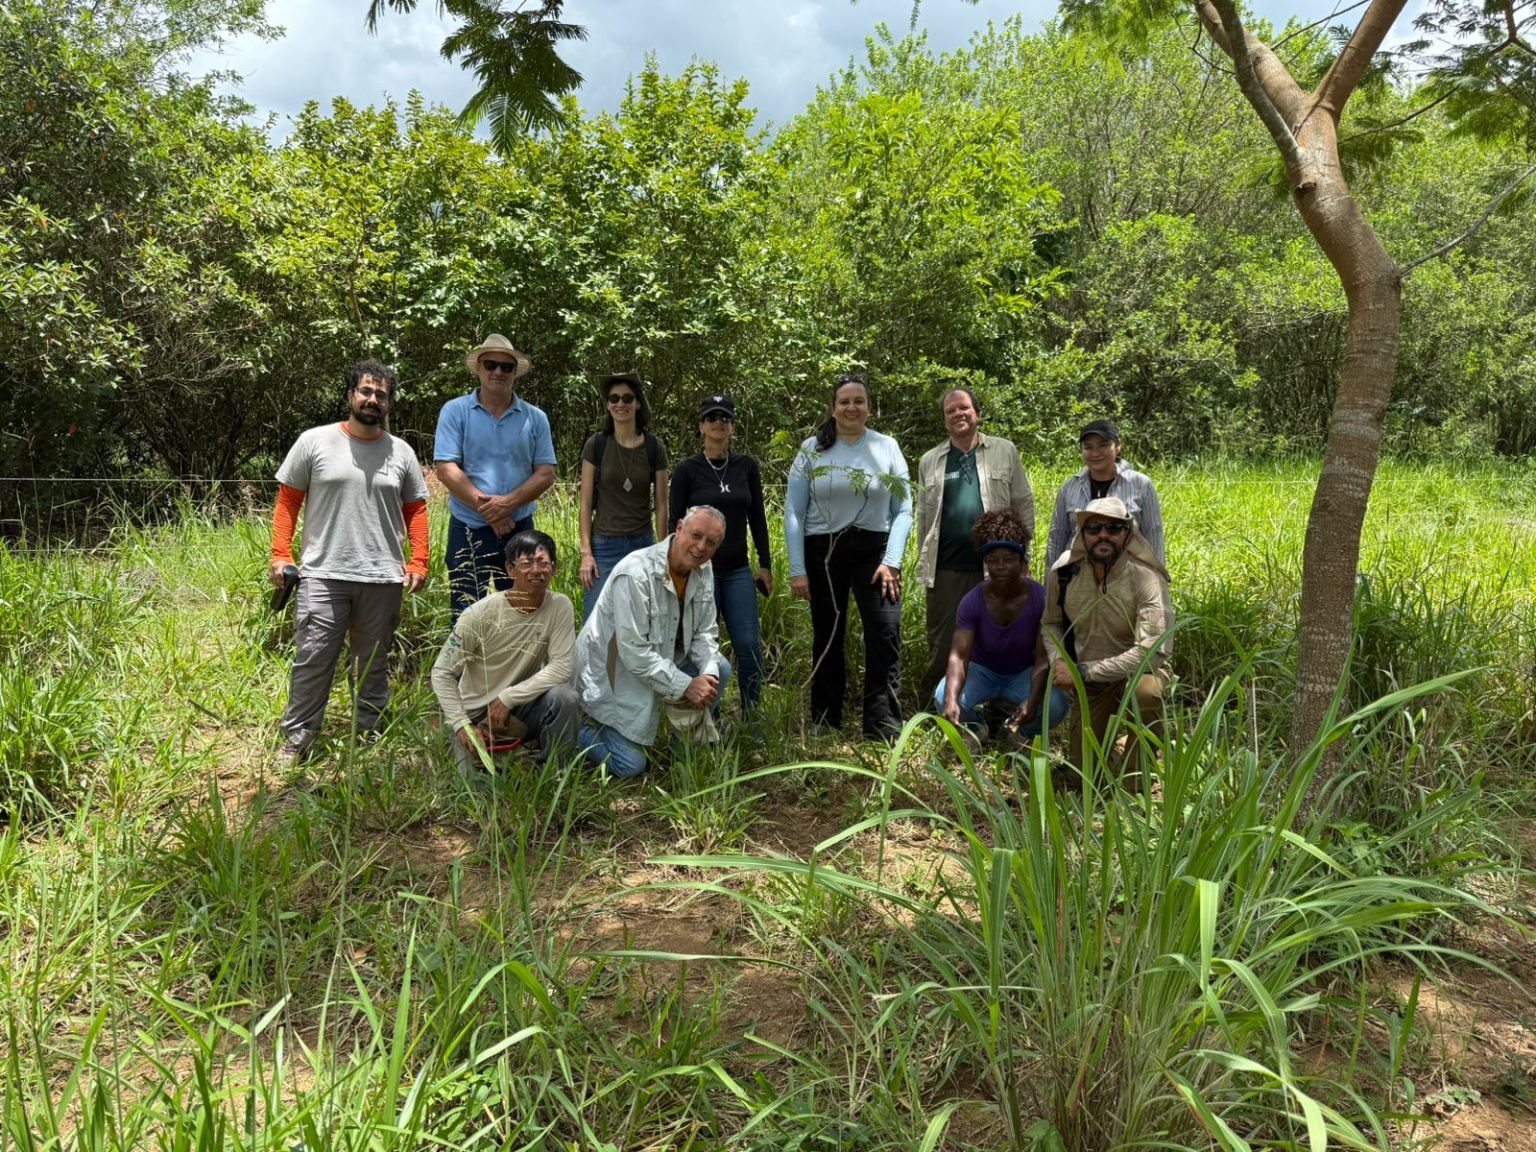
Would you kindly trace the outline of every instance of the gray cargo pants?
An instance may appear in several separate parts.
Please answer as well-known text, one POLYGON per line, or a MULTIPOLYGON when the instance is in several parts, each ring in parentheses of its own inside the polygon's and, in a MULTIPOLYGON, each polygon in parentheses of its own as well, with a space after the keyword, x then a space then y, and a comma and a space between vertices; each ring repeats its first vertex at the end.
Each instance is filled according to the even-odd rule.
POLYGON ((288 744, 304 749, 318 739, 343 642, 350 639, 349 683, 353 694, 356 729, 360 734, 374 730, 389 699, 387 659, 400 614, 404 588, 402 583, 380 584, 307 577, 302 580, 297 593, 295 628, 296 653, 291 676, 289 700, 280 723, 288 744))

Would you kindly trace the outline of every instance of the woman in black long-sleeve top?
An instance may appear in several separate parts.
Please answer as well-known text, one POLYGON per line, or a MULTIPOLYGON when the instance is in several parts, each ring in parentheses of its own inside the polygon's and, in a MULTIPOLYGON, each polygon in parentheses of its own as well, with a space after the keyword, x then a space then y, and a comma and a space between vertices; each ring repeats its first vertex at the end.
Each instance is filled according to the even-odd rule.
POLYGON ((699 426, 704 450, 675 464, 671 479, 669 510, 671 524, 676 524, 690 507, 709 504, 725 516, 726 534, 712 561, 717 610, 729 636, 736 661, 744 714, 751 711, 760 696, 762 677, 762 649, 756 594, 769 595, 772 590, 771 556, 760 469, 755 457, 730 451, 736 408, 728 394, 706 396, 700 407, 699 426), (750 567, 747 539, 749 528, 759 563, 755 571, 750 567))

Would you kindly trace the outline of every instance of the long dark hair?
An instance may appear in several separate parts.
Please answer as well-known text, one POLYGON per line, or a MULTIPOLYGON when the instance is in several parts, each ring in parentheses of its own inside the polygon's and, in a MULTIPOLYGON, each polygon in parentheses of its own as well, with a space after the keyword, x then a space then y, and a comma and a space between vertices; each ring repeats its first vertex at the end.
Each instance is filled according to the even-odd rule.
POLYGON ((611 437, 616 431, 611 411, 606 411, 606 403, 609 392, 618 384, 626 384, 630 386, 637 398, 635 417, 636 430, 643 433, 648 429, 650 412, 644 391, 644 382, 638 373, 632 372, 610 374, 604 377, 600 386, 605 405, 606 416, 603 432, 611 437))
POLYGON ((834 382, 829 405, 828 415, 818 427, 816 432, 815 441, 818 452, 825 452, 833 446, 837 438, 835 407, 838 392, 845 386, 855 384, 861 387, 865 393, 866 401, 872 405, 872 397, 867 377, 865 373, 848 373, 838 377, 834 382))

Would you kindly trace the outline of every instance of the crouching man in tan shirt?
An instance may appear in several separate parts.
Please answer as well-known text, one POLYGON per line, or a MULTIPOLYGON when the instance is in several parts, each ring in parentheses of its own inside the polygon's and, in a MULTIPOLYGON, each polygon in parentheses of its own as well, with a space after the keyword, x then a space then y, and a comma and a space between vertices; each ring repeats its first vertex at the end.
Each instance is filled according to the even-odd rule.
POLYGON ((556 542, 542 531, 528 530, 514 534, 507 542, 505 556, 511 589, 495 592, 472 604, 459 618, 432 668, 431 681, 447 727, 455 735, 454 748, 461 771, 471 782, 481 778, 491 747, 527 737, 540 740, 539 760, 575 756, 581 715, 579 697, 570 685, 574 666, 574 609, 568 597, 548 590, 556 570, 556 542))
MULTIPOLYGON (((1084 702, 1076 696, 1071 663, 1075 663, 1083 684, 1089 723, 1106 765, 1111 761, 1103 745, 1109 721, 1130 695, 1127 715, 1160 734, 1167 680, 1164 636, 1172 622, 1166 570, 1118 497, 1093 500, 1077 516, 1077 532, 1070 548, 1053 565, 1047 579, 1044 636, 1054 683, 1073 697, 1070 725, 1070 760, 1081 773, 1084 767, 1084 702)), ((1128 790, 1139 787, 1143 760, 1141 741, 1132 735, 1121 782, 1128 790)))

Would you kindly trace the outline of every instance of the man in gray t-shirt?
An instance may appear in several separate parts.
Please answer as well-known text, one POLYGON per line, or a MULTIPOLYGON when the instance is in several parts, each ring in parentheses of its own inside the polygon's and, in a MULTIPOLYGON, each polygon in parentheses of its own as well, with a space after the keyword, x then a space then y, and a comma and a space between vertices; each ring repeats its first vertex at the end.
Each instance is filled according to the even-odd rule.
POLYGON ((270 579, 281 587, 284 568, 294 563, 292 544, 299 512, 303 508, 302 577, 296 604, 296 650, 288 704, 280 723, 285 736, 281 756, 294 761, 303 756, 318 736, 343 642, 350 638, 351 674, 358 732, 374 732, 388 703, 387 657, 399 615, 404 590, 418 591, 426 580, 428 549, 425 479, 412 448, 382 427, 394 400, 396 373, 378 361, 364 360, 347 370, 348 419, 308 430, 294 443, 277 474, 280 488, 274 515, 270 579))

